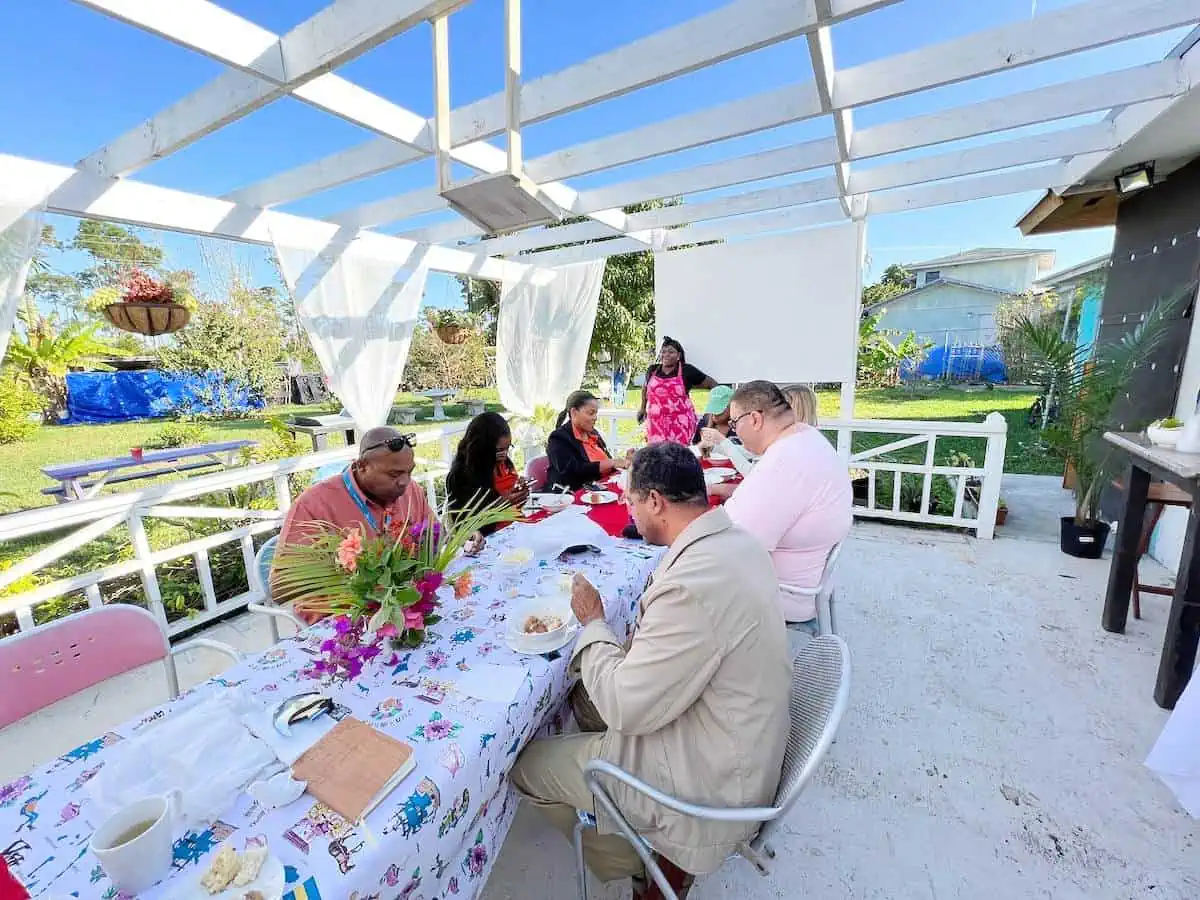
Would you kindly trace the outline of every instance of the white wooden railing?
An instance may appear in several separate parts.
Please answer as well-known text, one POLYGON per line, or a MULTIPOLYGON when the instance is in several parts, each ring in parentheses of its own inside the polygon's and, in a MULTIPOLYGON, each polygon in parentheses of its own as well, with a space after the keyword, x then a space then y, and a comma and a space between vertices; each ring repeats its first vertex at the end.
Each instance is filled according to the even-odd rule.
MULTIPOLYGON (((251 589, 223 601, 216 597, 209 556, 215 548, 238 542, 247 574, 254 570, 254 536, 276 531, 292 501, 288 476, 350 460, 355 448, 341 447, 289 459, 239 467, 176 482, 0 516, 0 542, 67 533, 0 573, 0 591, 39 571, 122 525, 127 526, 134 558, 42 584, 30 590, 0 597, 0 616, 14 614, 22 631, 34 627, 34 607, 62 596, 82 592, 91 608, 102 605, 102 584, 133 575, 140 577, 147 604, 172 636, 244 606, 255 598, 251 589), (156 569, 161 564, 189 557, 194 561, 204 609, 169 624, 156 569), (153 550, 145 526, 146 518, 230 520, 238 523, 234 528, 153 550), (267 510, 186 502, 235 488, 271 482, 276 506, 267 510)), ((980 538, 992 538, 1004 458, 1006 422, 995 412, 982 423, 921 422, 897 420, 833 420, 822 423, 821 430, 835 433, 849 468, 867 471, 868 505, 855 507, 856 516, 975 529, 980 538), (937 439, 952 437, 980 438, 987 441, 983 468, 935 466, 937 439), (931 510, 931 493, 934 476, 944 476, 956 487, 953 514, 931 510), (906 474, 922 477, 920 510, 911 512, 901 507, 901 479, 906 474), (873 433, 909 436, 859 453, 848 453, 855 436, 873 433), (903 463, 882 459, 887 453, 919 445, 926 447, 924 463, 903 463), (878 473, 892 473, 891 501, 878 506, 878 473), (967 495, 968 479, 979 479, 977 508, 967 495)), ((437 509, 436 480, 446 472, 465 422, 418 433, 418 449, 437 444, 437 459, 430 461, 423 452, 417 476, 437 509)), ((615 451, 637 441, 629 424, 636 414, 628 410, 602 410, 602 433, 615 451), (625 422, 630 435, 624 440, 618 431, 625 422)), ((519 449, 526 458, 541 452, 538 445, 519 449)))

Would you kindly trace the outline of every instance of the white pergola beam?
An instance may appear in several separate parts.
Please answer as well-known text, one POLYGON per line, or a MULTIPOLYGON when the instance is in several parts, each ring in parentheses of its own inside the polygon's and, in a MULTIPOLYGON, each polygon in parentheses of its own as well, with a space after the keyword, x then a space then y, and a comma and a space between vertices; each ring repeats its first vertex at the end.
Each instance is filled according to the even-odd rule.
POLYGON ((1027 192, 1045 190, 1048 186, 1061 183, 1064 172, 1063 163, 1057 162, 1010 172, 995 173, 958 181, 922 185, 868 195, 867 215, 900 212, 1027 192))
MULTIPOLYGON (((825 24, 816 14, 813 0, 736 0, 722 8, 523 85, 521 92, 522 123, 526 125, 696 70, 815 29, 825 24)), ((498 93, 452 112, 452 144, 458 149, 502 133, 505 127, 505 94, 498 93)), ((427 195, 420 199, 403 196, 345 212, 347 219, 371 227, 446 207, 439 197, 436 202, 427 195)), ((355 159, 336 154, 320 161, 323 180, 313 179, 306 193, 281 195, 274 202, 293 200, 381 171, 376 167, 367 172, 355 165, 355 159)), ((868 0, 840 5, 839 20, 898 2, 894 0, 868 0)), ((539 182, 561 179, 538 170, 535 160, 528 169, 531 178, 539 182)), ((266 195, 265 186, 253 185, 244 190, 266 195)), ((375 140, 356 149, 361 160, 364 148, 379 144, 375 140)), ((367 158, 378 159, 377 155, 367 152, 367 158)))
POLYGON ((700 166, 690 169, 650 177, 581 193, 574 211, 582 213, 626 205, 640 201, 722 188, 742 183, 784 175, 834 164, 838 158, 835 138, 824 138, 700 166))
POLYGON ((614 230, 598 222, 590 220, 568 225, 530 230, 482 241, 469 247, 472 252, 490 255, 510 255, 537 249, 588 240, 614 237, 614 230))
POLYGON ((1077 116, 1108 109, 1117 104, 1127 104, 1176 95, 1188 89, 1177 60, 1168 60, 1030 90, 977 103, 874 126, 856 131, 851 139, 851 158, 856 160, 1077 116))
POLYGON ((697 204, 683 204, 632 215, 629 219, 630 227, 638 229, 667 228, 701 221, 814 203, 818 201, 839 198, 839 185, 835 176, 826 177, 753 191, 697 204))
POLYGON ((77 0, 86 5, 189 46, 236 68, 229 71, 84 159, 80 165, 102 175, 124 176, 185 146, 291 91, 347 119, 389 128, 389 140, 425 141, 418 149, 430 150, 424 119, 326 72, 431 17, 461 6, 465 0, 406 0, 385 4, 364 0, 339 0, 270 44, 271 34, 203 0, 185 0, 186 7, 204 26, 192 41, 192 23, 185 18, 168 18, 158 0, 77 0), (309 82, 325 78, 312 92, 303 90, 309 82), (228 34, 228 45, 222 43, 221 35, 228 34))
POLYGON ((28 193, 33 184, 48 194, 47 209, 52 212, 271 246, 274 237, 282 233, 306 246, 324 246, 334 241, 359 237, 389 258, 422 258, 431 269, 457 274, 468 274, 497 280, 518 278, 529 271, 529 266, 481 257, 467 251, 442 247, 431 247, 379 233, 348 231, 328 222, 239 205, 226 200, 154 186, 131 179, 109 179, 84 170, 0 154, 0 196, 28 193))
POLYGON ((1090 0, 1028 19, 839 71, 834 89, 834 103, 837 108, 854 107, 1067 55, 1194 23, 1200 13, 1195 0, 1090 0))
POLYGON ((457 218, 452 221, 439 223, 432 225, 397 233, 398 237, 426 243, 452 243, 483 234, 483 229, 461 218, 457 218))

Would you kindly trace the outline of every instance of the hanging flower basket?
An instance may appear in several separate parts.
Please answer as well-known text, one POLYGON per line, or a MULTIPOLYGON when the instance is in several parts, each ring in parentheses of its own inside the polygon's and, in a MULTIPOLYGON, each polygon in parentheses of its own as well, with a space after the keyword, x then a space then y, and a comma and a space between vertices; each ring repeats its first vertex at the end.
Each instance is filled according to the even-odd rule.
POLYGON ((125 301, 105 306, 104 313, 106 320, 116 328, 148 336, 156 336, 177 331, 187 325, 190 319, 190 311, 184 306, 176 302, 158 303, 125 301))
POLYGON ((103 314, 107 321, 118 329, 151 337, 178 331, 188 324, 190 317, 190 309, 181 300, 172 286, 157 280, 143 271, 135 270, 128 275, 121 288, 120 301, 107 304, 103 308, 103 314))
POLYGON ((458 345, 466 342, 470 334, 472 329, 464 326, 456 325, 447 325, 443 326, 438 326, 435 330, 438 337, 445 343, 453 345, 458 345))

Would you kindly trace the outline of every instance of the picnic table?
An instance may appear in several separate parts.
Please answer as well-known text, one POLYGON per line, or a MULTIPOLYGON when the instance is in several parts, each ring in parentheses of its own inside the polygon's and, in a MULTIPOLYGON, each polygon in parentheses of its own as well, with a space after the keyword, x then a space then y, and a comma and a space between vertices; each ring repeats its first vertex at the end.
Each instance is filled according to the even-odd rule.
POLYGON ((454 398, 457 394, 457 391, 452 389, 435 389, 420 391, 420 395, 430 398, 434 403, 434 412, 431 418, 432 421, 448 421, 443 405, 446 400, 454 398))
POLYGON ((346 446, 353 446, 357 441, 354 418, 344 414, 337 415, 320 415, 296 417, 285 426, 292 435, 303 434, 309 435, 314 453, 328 448, 328 435, 344 431, 346 446))
MULTIPOLYGON (((491 538, 474 568, 474 591, 463 598, 443 596, 443 618, 417 650, 402 651, 390 666, 382 655, 368 665, 357 679, 327 688, 337 705, 336 716, 351 715, 413 746, 417 768, 359 825, 352 825, 307 794, 281 808, 266 811, 245 794, 208 826, 176 831, 172 875, 138 897, 146 900, 174 898, 208 866, 224 840, 240 851, 248 840, 263 837, 284 866, 288 883, 282 898, 420 897, 471 900, 481 892, 519 804, 506 776, 522 747, 537 734, 560 732, 571 717, 567 704, 569 648, 543 655, 518 655, 505 643, 506 617, 516 606, 543 590, 547 573, 581 571, 604 596, 607 618, 617 635, 629 635, 638 599, 663 549, 620 539, 604 551, 558 561, 513 565, 504 560, 521 538, 518 529, 507 529, 491 538), (455 688, 471 669, 490 666, 517 667, 519 686, 510 700, 478 700, 455 688)), ((334 628, 322 621, 136 719, 103 734, 0 788, 0 834, 10 836, 5 858, 35 896, 118 897, 86 843, 103 818, 88 783, 133 740, 219 692, 238 688, 266 706, 320 684, 301 675, 334 628)))
POLYGON ((258 442, 249 440, 235 440, 175 448, 145 451, 139 461, 131 454, 123 456, 42 466, 41 471, 49 478, 60 483, 56 486, 42 489, 43 494, 58 495, 60 500, 67 501, 89 499, 97 495, 104 485, 158 477, 162 475, 206 469, 223 465, 232 465, 236 453, 243 448, 256 446, 258 442), (140 470, 117 474, 130 469, 140 470))

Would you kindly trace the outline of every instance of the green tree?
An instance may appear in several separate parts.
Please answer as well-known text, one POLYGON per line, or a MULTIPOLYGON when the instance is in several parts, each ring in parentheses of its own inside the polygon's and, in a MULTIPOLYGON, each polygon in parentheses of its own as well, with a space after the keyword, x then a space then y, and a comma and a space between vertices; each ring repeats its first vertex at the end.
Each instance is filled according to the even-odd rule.
POLYGON ((913 276, 909 270, 898 264, 892 264, 886 268, 879 282, 864 287, 862 294, 862 304, 865 309, 912 289, 913 285, 913 276))
POLYGON ((882 313, 864 315, 860 320, 858 342, 857 371, 857 383, 862 386, 877 387, 895 386, 899 381, 900 369, 905 362, 919 363, 930 345, 927 341, 923 343, 912 331, 901 337, 898 332, 882 330, 878 327, 882 313))
POLYGON ((211 388, 211 395, 202 398, 214 409, 223 414, 235 413, 235 395, 246 389, 259 398, 270 399, 278 395, 283 379, 284 334, 278 307, 272 295, 236 282, 224 302, 205 300, 199 302, 188 326, 175 334, 172 344, 159 351, 160 360, 166 369, 200 375, 217 372, 224 376, 224 386, 211 388))
POLYGON ((58 421, 67 408, 66 374, 72 369, 85 368, 104 370, 111 369, 106 360, 115 356, 125 356, 129 353, 98 335, 99 325, 72 321, 62 324, 53 316, 43 316, 27 298, 19 314, 23 330, 11 336, 5 362, 21 373, 39 392, 42 398, 44 416, 51 421, 58 421))

